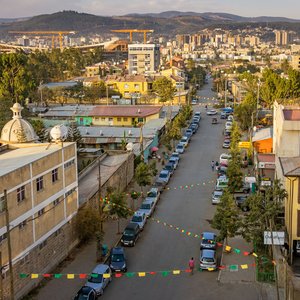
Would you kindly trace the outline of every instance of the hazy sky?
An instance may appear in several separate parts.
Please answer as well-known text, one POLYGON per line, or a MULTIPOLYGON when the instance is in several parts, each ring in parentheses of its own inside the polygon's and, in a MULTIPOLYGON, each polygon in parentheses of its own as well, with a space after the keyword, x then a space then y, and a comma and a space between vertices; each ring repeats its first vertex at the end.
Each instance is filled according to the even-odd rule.
POLYGON ((170 10, 202 12, 225 12, 245 16, 279 16, 300 19, 300 0, 147 0, 56 0, 0 0, 0 18, 27 17, 42 14, 48 14, 64 10, 72 10, 105 16, 118 15, 123 15, 129 13, 139 13, 160 12, 170 10))

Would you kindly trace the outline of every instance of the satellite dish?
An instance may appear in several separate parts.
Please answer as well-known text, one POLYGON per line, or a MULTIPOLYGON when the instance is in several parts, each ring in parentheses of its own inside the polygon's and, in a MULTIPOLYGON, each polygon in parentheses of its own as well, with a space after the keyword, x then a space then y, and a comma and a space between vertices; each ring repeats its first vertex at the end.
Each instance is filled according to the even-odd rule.
POLYGON ((132 142, 129 142, 126 146, 126 150, 128 151, 132 151, 133 150, 133 146, 134 146, 132 142))
POLYGON ((68 130, 66 126, 62 124, 61 125, 57 125, 52 128, 50 132, 50 135, 53 141, 61 141, 66 139, 68 134, 68 130))

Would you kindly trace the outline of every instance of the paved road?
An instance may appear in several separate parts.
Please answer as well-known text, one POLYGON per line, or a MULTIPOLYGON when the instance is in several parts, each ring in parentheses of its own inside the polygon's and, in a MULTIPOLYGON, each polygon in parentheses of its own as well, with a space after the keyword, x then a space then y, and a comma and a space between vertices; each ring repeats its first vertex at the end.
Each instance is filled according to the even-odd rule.
MULTIPOLYGON (((170 189, 164 192, 156 209, 154 217, 164 222, 175 225, 187 231, 198 234, 205 230, 211 230, 209 222, 212 218, 215 210, 210 201, 213 184, 200 185, 189 189, 179 190, 173 188, 184 185, 207 182, 215 179, 216 175, 211 169, 210 164, 211 160, 216 160, 223 151, 221 147, 222 137, 221 133, 223 124, 211 125, 211 117, 206 116, 203 106, 195 106, 195 110, 202 110, 202 118, 198 132, 193 137, 187 151, 183 154, 178 168, 172 178, 169 185, 170 189)), ((150 300, 156 299, 171 300, 215 299, 252 300, 259 299, 259 294, 254 285, 230 283, 222 284, 217 282, 218 272, 197 272, 192 276, 186 273, 179 275, 169 275, 165 277, 161 275, 149 275, 140 278, 136 276, 129 278, 125 276, 121 278, 115 278, 111 284, 105 291, 103 299, 150 300)), ((188 261, 192 255, 198 263, 199 253, 199 239, 190 237, 175 230, 149 220, 141 237, 134 248, 126 248, 128 260, 128 272, 156 271, 186 269, 188 261)), ((201 92, 200 96, 212 97, 211 87, 209 83, 201 92)))

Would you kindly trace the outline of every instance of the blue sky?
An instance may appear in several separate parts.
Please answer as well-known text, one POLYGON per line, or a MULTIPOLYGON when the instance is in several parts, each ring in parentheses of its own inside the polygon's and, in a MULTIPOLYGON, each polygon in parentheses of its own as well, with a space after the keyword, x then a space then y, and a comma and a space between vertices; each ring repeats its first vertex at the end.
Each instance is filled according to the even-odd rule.
POLYGON ((123 15, 129 13, 139 13, 160 12, 170 10, 202 12, 223 12, 252 17, 259 16, 279 16, 300 19, 300 0, 147 0, 149 1, 141 0, 0 0, 0 18, 24 17, 50 13, 65 10, 75 10, 79 12, 84 12, 93 14, 106 16, 115 15, 123 15))

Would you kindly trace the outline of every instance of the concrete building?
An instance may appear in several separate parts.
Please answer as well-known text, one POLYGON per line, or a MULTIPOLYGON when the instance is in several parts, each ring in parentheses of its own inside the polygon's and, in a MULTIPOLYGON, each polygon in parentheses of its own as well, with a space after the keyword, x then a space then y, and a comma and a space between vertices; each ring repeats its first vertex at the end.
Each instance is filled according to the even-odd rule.
POLYGON ((19 273, 43 273, 48 272, 64 259, 76 241, 74 234, 72 235, 71 221, 77 212, 78 206, 76 143, 65 143, 61 144, 51 143, 36 143, 36 135, 30 124, 22 118, 21 113, 22 107, 16 103, 13 107, 13 119, 6 124, 1 132, 0 147, 0 207, 1 211, 0 218, 0 250, 2 255, 4 299, 13 299, 9 296, 10 278, 9 262, 12 266, 15 297, 19 298, 31 289, 39 281, 34 281, 29 278, 20 278, 19 273), (10 239, 11 259, 9 258, 8 243, 10 239), (4 214, 5 209, 9 215, 9 224, 4 214), (10 230, 8 234, 6 224, 9 225, 10 230))
POLYGON ((274 31, 275 35, 275 44, 281 46, 286 46, 290 44, 292 40, 292 36, 291 35, 288 31, 280 30, 276 30, 274 31))
POLYGON ((300 71, 300 55, 292 55, 292 58, 291 65, 294 70, 300 71))
POLYGON ((160 60, 160 52, 159 45, 153 44, 128 44, 128 62, 129 74, 152 74, 156 72, 159 68, 160 60))

